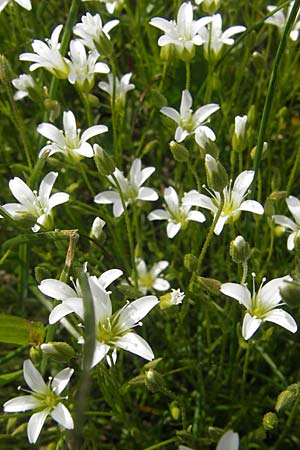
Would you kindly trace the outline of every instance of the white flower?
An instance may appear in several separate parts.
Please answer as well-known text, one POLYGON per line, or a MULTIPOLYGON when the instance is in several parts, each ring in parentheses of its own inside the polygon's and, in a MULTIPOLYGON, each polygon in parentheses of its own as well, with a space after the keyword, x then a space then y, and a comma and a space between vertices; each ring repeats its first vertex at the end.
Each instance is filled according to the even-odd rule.
POLYGON ((123 107, 125 105, 126 97, 127 92, 135 88, 134 84, 130 83, 130 79, 133 73, 128 73, 123 75, 120 80, 116 77, 114 81, 113 75, 111 74, 108 75, 108 82, 99 82, 98 87, 110 95, 112 102, 113 94, 114 83, 115 81, 115 100, 118 104, 123 107))
POLYGON ((94 220, 91 228, 90 237, 97 240, 100 239, 100 238, 103 233, 103 229, 106 224, 106 222, 99 217, 96 217, 94 220))
MULTIPOLYGON (((238 450, 239 448, 239 435, 231 430, 229 430, 223 434, 220 439, 217 445, 216 450, 238 450)), ((183 445, 180 445, 178 449, 179 450, 192 450, 192 449, 183 445)))
POLYGON ((94 84, 94 77, 95 73, 103 73, 107 74, 110 70, 107 64, 100 62, 96 62, 100 55, 96 50, 92 51, 87 54, 84 46, 80 40, 77 39, 70 42, 70 53, 69 51, 70 60, 69 64, 70 70, 68 77, 69 82, 77 87, 81 91, 85 92, 89 92, 93 88, 94 84))
POLYGON ((244 139, 245 137, 246 126, 248 117, 246 116, 248 115, 245 115, 241 116, 236 116, 235 119, 235 128, 234 132, 238 139, 244 139))
MULTIPOLYGON (((267 23, 275 26, 279 29, 280 33, 283 33, 285 26, 292 9, 294 5, 294 1, 291 1, 286 16, 285 15, 282 9, 275 12, 272 16, 267 18, 265 21, 267 23)), ((298 13, 295 20, 293 28, 291 31, 289 36, 291 40, 295 41, 298 40, 299 34, 300 25, 299 16, 299 11, 298 13)), ((270 5, 266 7, 268 11, 271 12, 276 9, 277 9, 278 6, 270 5)))
MULTIPOLYGON (((22 7, 27 10, 31 10, 32 9, 31 0, 13 0, 22 7)), ((2 12, 5 7, 12 1, 10 0, 0 0, 0 12, 2 12)))
POLYGON ((32 61, 33 63, 30 67, 31 71, 35 70, 40 67, 44 68, 57 78, 66 79, 69 73, 69 69, 68 60, 62 56, 59 50, 60 48, 60 44, 58 41, 63 25, 58 25, 52 32, 50 40, 46 39, 46 43, 40 40, 33 40, 32 47, 35 53, 24 53, 20 55, 19 59, 23 61, 32 61))
POLYGON ((252 294, 246 286, 234 283, 228 283, 222 284, 220 289, 222 293, 236 300, 245 307, 247 311, 244 317, 242 329, 242 334, 245 340, 249 340, 264 321, 273 322, 294 333, 297 331, 297 324, 291 315, 277 306, 284 305, 280 292, 280 287, 284 281, 291 281, 291 277, 289 276, 280 277, 272 280, 263 286, 265 279, 263 279, 261 284, 257 293, 255 291, 255 276, 253 273, 253 292, 252 294))
POLYGON ((165 34, 160 37, 157 44, 162 47, 168 45, 175 46, 178 56, 184 60, 190 60, 194 55, 195 49, 195 45, 200 46, 205 42, 199 34, 199 31, 207 24, 212 21, 210 17, 204 17, 197 20, 193 20, 193 7, 190 1, 182 4, 178 10, 177 21, 173 20, 169 21, 160 17, 155 17, 151 19, 150 24, 151 25, 162 30, 165 34))
POLYGON ((291 230, 291 233, 288 238, 287 243, 287 247, 290 252, 295 248, 296 241, 300 236, 300 200, 293 196, 289 196, 286 200, 287 205, 289 210, 294 218, 295 222, 289 218, 283 215, 274 215, 272 216, 275 223, 282 226, 287 230, 291 230))
MULTIPOLYGON (((216 235, 220 234, 225 224, 231 221, 234 222, 239 218, 241 211, 248 211, 257 214, 263 214, 264 210, 261 204, 254 200, 244 200, 244 199, 248 193, 247 191, 253 180, 255 171, 247 170, 238 175, 232 187, 231 188, 232 182, 223 189, 224 201, 224 205, 220 216, 216 224, 214 231, 216 235)), ((215 217, 220 206, 221 196, 219 192, 212 190, 208 190, 212 197, 202 194, 195 190, 186 193, 183 199, 183 205, 192 206, 198 206, 210 210, 215 217)), ((206 155, 206 158, 211 157, 211 155, 206 155)))
POLYGON ((149 213, 148 218, 150 221, 157 220, 168 220, 167 229, 167 234, 169 238, 173 238, 177 234, 181 228, 185 229, 187 227, 188 221, 192 220, 201 223, 205 221, 205 216, 201 212, 197 211, 191 211, 191 206, 184 205, 180 205, 178 195, 173 187, 169 187, 164 190, 165 209, 157 209, 149 213))
POLYGON ((11 216, 13 220, 27 220, 36 224, 31 228, 34 232, 39 231, 40 227, 47 228, 51 228, 51 213, 53 208, 58 205, 67 202, 69 199, 69 194, 58 192, 50 196, 54 183, 58 175, 58 172, 50 172, 42 179, 38 192, 31 190, 18 176, 9 181, 9 187, 13 195, 20 203, 9 203, 2 206, 11 216))
MULTIPOLYGON (((116 168, 114 172, 114 175, 118 182, 122 191, 126 206, 129 204, 139 200, 148 201, 156 201, 158 198, 158 194, 151 188, 141 187, 144 182, 148 179, 155 170, 154 166, 141 169, 141 159, 135 159, 132 163, 128 179, 124 177, 123 172, 116 168)), ((113 204, 113 213, 116 218, 122 215, 124 211, 120 195, 117 189, 114 181, 112 177, 108 176, 108 178, 114 189, 100 193, 95 196, 94 201, 99 204, 113 204)))
POLYGON ((101 16, 97 13, 94 17, 89 13, 87 13, 81 17, 81 22, 76 24, 73 29, 74 34, 79 37, 82 43, 88 48, 92 50, 97 50, 95 44, 99 39, 102 32, 108 40, 110 38, 109 33, 114 27, 118 25, 119 20, 113 20, 108 22, 103 26, 101 16))
POLYGON ((74 423, 69 411, 61 401, 63 399, 60 395, 69 382, 74 370, 69 368, 66 368, 59 372, 53 379, 49 378, 50 381, 46 384, 41 375, 33 365, 29 359, 24 361, 23 366, 23 370, 24 378, 31 390, 29 395, 20 396, 10 400, 4 404, 4 412, 22 412, 30 410, 38 410, 31 417, 28 423, 27 430, 28 439, 30 443, 36 443, 47 416, 50 415, 58 423, 63 427, 67 429, 74 429, 74 423))
POLYGON ((107 125, 97 125, 90 127, 86 130, 85 130, 80 137, 81 130, 77 128, 75 116, 72 111, 67 111, 63 113, 63 126, 64 130, 62 131, 52 124, 48 123, 42 123, 38 125, 37 130, 41 135, 50 140, 50 143, 41 149, 40 156, 45 152, 43 151, 50 149, 50 156, 58 152, 66 155, 72 158, 78 159, 83 156, 88 157, 93 157, 94 152, 92 146, 87 142, 90 138, 108 131, 107 125))
POLYGON ((162 272, 169 266, 169 262, 164 260, 158 262, 153 265, 150 270, 148 270, 145 261, 139 258, 137 261, 138 288, 144 295, 150 290, 155 289, 159 291, 165 291, 169 289, 170 285, 168 281, 157 276, 162 272))
MULTIPOLYGON (((73 285, 73 289, 67 284, 59 280, 53 279, 44 279, 38 287, 43 294, 53 299, 61 301, 61 303, 53 308, 49 317, 49 323, 52 324, 57 322, 72 312, 75 312, 79 317, 83 318, 83 304, 82 293, 79 285, 79 281, 77 279, 74 283, 72 278, 73 285)), ((94 277, 102 288, 104 290, 114 281, 120 277, 123 273, 120 269, 111 269, 102 274, 98 278, 94 277)))
POLYGON ((227 29, 226 31, 222 32, 222 17, 219 13, 212 16, 212 20, 207 28, 202 28, 200 33, 202 38, 204 42, 204 53, 208 60, 210 56, 210 52, 212 52, 212 57, 217 61, 222 51, 223 45, 233 45, 234 43, 233 35, 240 33, 247 29, 243 26, 234 26, 227 29))
POLYGON ((12 82, 13 85, 17 90, 13 97, 16 101, 20 100, 29 95, 29 91, 34 89, 35 87, 35 82, 33 78, 29 75, 25 74, 21 74, 18 78, 13 79, 12 82))
POLYGON ((165 115, 175 121, 178 125, 175 132, 175 139, 178 143, 184 141, 186 137, 191 135, 194 133, 202 133, 209 139, 213 141, 217 138, 214 133, 209 127, 203 125, 211 115, 221 107, 217 104, 208 104, 198 108, 193 114, 192 107, 192 97, 189 91, 185 89, 182 93, 180 112, 170 107, 162 107, 160 111, 165 115))
POLYGON ((170 305, 177 305, 181 304, 185 296, 185 293, 180 291, 180 289, 174 289, 172 288, 171 290, 170 305))

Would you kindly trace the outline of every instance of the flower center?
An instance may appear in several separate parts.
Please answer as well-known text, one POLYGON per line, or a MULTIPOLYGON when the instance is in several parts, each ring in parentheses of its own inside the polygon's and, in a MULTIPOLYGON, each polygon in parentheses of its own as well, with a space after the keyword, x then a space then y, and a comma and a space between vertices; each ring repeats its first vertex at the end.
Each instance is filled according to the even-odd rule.
POLYGON ((149 289, 151 289, 155 280, 155 279, 151 273, 150 272, 146 272, 145 274, 139 276, 139 282, 140 286, 149 289))

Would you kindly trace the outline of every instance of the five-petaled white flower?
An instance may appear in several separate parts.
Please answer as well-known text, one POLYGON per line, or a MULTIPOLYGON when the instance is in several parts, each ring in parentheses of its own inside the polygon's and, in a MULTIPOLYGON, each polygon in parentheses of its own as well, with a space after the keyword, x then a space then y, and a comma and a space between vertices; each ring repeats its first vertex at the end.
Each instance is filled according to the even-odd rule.
POLYGON ((107 74, 110 70, 107 64, 100 62, 96 62, 100 54, 96 51, 91 51, 87 54, 84 46, 80 40, 77 39, 70 42, 70 53, 69 51, 70 60, 69 64, 70 70, 68 77, 69 82, 77 87, 79 91, 85 92, 89 92, 93 88, 94 84, 94 77, 96 73, 103 73, 107 74))
POLYGON ((28 222, 35 225, 31 228, 35 232, 39 231, 40 227, 48 229, 52 227, 52 219, 51 215, 52 209, 56 206, 66 202, 70 199, 68 193, 58 192, 50 196, 54 183, 58 175, 58 172, 50 172, 42 179, 38 192, 31 190, 18 176, 9 181, 9 187, 13 195, 20 203, 9 203, 2 206, 12 218, 14 220, 28 222))
MULTIPOLYGON (((280 33, 283 33, 285 26, 292 9, 294 5, 294 1, 291 1, 289 6, 288 9, 286 17, 283 9, 281 9, 276 12, 271 16, 266 19, 264 22, 275 26, 279 29, 280 33)), ((299 11, 295 20, 294 24, 289 36, 291 40, 295 41, 298 40, 299 34, 300 24, 299 15, 299 11)), ((271 12, 276 9, 277 9, 278 6, 270 5, 266 7, 268 11, 271 12)))
POLYGON ((108 93, 111 98, 111 102, 113 100, 114 82, 115 84, 115 101, 117 105, 120 105, 120 107, 124 107, 126 99, 127 92, 135 88, 134 84, 130 83, 130 79, 133 73, 128 73, 123 75, 120 80, 116 76, 115 81, 112 74, 108 74, 108 82, 99 82, 98 84, 99 88, 108 93))
MULTIPOLYGON (((52 310, 49 317, 49 323, 53 324, 59 321, 72 312, 76 312, 79 317, 83 318, 84 311, 82 295, 78 279, 74 282, 72 278, 70 279, 73 283, 73 288, 67 284, 59 280, 53 279, 48 279, 42 280, 40 285, 38 287, 43 294, 53 299, 61 301, 61 303, 55 306, 52 310)), ((94 277, 104 290, 114 281, 120 277, 123 273, 120 269, 110 269, 99 276, 98 278, 94 277)), ((83 270, 86 271, 86 266, 83 270)))
POLYGON ((23 74, 22 74, 17 78, 13 79, 12 82, 13 85, 17 90, 13 97, 16 101, 20 100, 29 95, 30 90, 34 90, 35 88, 35 82, 31 75, 23 74))
POLYGON ((231 37, 234 35, 245 31, 247 27, 241 26, 234 26, 229 28, 223 32, 222 29, 222 17, 219 13, 212 16, 212 20, 210 24, 208 24, 207 28, 205 27, 200 30, 200 34, 204 42, 203 46, 204 48, 204 54, 207 59, 211 59, 217 61, 221 55, 223 45, 233 45, 235 40, 231 37))
POLYGON ((113 213, 116 218, 122 215, 124 211, 120 195, 118 190, 120 187, 126 206, 139 200, 148 201, 156 201, 158 198, 158 194, 151 188, 145 187, 141 187, 144 182, 148 179, 155 170, 154 166, 141 169, 141 159, 135 159, 132 164, 130 169, 129 178, 124 177, 123 172, 116 168, 113 174, 120 186, 117 186, 112 176, 107 176, 114 189, 100 193, 95 196, 94 201, 99 204, 113 204, 113 213))
POLYGON ((31 417, 28 423, 27 430, 28 439, 30 443, 36 443, 47 416, 50 415, 58 423, 63 427, 67 429, 73 429, 74 425, 73 420, 69 411, 61 401, 67 397, 59 397, 69 382, 74 370, 70 368, 66 368, 59 372, 53 379, 49 377, 49 383, 46 384, 41 375, 29 359, 24 361, 23 366, 23 372, 24 378, 31 390, 29 395, 20 396, 10 400, 4 404, 4 412, 24 412, 30 410, 38 410, 31 417))
POLYGON ((204 125, 204 124, 211 115, 221 107, 219 105, 214 103, 205 105, 199 108, 193 113, 192 106, 193 99, 189 91, 186 88, 182 93, 180 112, 170 107, 162 107, 160 111, 165 115, 175 121, 178 125, 175 132, 175 139, 178 143, 184 141, 186 137, 195 133, 202 133, 210 140, 214 141, 216 137, 213 131, 209 127, 204 125))
POLYGON ((143 294, 145 294, 153 289, 160 291, 165 291, 169 289, 170 285, 168 281, 163 278, 157 276, 169 266, 169 262, 164 260, 158 262, 153 265, 149 271, 144 260, 140 258, 137 261, 138 288, 143 294))
POLYGON ((200 46, 205 42, 200 35, 199 32, 212 20, 211 17, 203 17, 197 20, 193 20, 193 7, 190 1, 182 4, 178 10, 177 21, 171 19, 170 21, 160 17, 155 17, 151 19, 150 24, 151 25, 162 30, 165 34, 160 37, 157 44, 162 47, 168 45, 174 46, 179 57, 185 61, 189 61, 193 58, 195 51, 195 45, 200 46))
POLYGON ((174 188, 173 187, 169 187, 164 190, 165 209, 157 209, 149 213, 148 218, 150 221, 159 220, 168 220, 167 229, 167 234, 169 238, 173 238, 177 234, 181 228, 185 229, 188 225, 188 221, 192 220, 200 223, 204 222, 206 219, 204 215, 199 211, 191 211, 191 205, 186 205, 180 204, 178 196, 174 188))
POLYGON ((60 45, 61 45, 58 41, 63 25, 58 25, 52 32, 50 40, 46 38, 46 42, 39 40, 34 40, 32 43, 32 47, 35 53, 24 53, 20 55, 19 59, 23 61, 32 61, 33 63, 30 67, 31 71, 35 70, 41 67, 46 69, 53 75, 58 78, 62 79, 66 79, 69 73, 69 69, 68 60, 61 55, 60 50, 60 45))
MULTIPOLYGON (((234 222, 239 218, 241 211, 246 211, 261 215, 264 213, 264 209, 260 203, 254 200, 244 200, 244 199, 248 193, 247 191, 253 180, 255 171, 249 170, 239 174, 232 187, 232 181, 223 189, 224 203, 223 208, 220 216, 216 224, 214 231, 216 235, 220 234, 225 224, 231 221, 234 222)), ((220 207, 221 201, 221 196, 219 192, 212 190, 208 190, 212 197, 200 193, 196 190, 192 190, 185 194, 183 201, 183 205, 192 206, 198 206, 210 210, 215 217, 220 207)), ((210 155, 206 155, 206 159, 210 158, 215 159, 210 155)))
POLYGON ((280 277, 272 280, 263 286, 263 284, 266 280, 264 277, 257 293, 255 290, 255 274, 253 274, 253 292, 252 294, 246 286, 234 283, 228 283, 222 284, 220 289, 222 293, 236 300, 245 307, 247 311, 244 317, 242 329, 242 334, 245 340, 249 340, 264 321, 273 322, 294 333, 297 331, 297 325, 294 319, 289 313, 278 307, 285 304, 282 299, 280 292, 280 287, 284 281, 291 281, 291 277, 289 276, 280 277))
POLYGON ((107 39, 110 39, 109 33, 114 27, 118 25, 119 20, 113 20, 108 22, 103 26, 101 16, 97 14, 93 16, 89 13, 87 13, 81 17, 81 22, 76 24, 73 29, 74 34, 79 37, 82 43, 89 49, 98 51, 96 45, 100 38, 101 40, 101 34, 103 33, 107 39))
MULTIPOLYGON (((32 9, 31 0, 13 0, 22 7, 27 10, 31 10, 32 9)), ((5 7, 12 1, 10 0, 0 0, 0 12, 2 12, 5 7)))
POLYGON ((72 111, 65 111, 63 115, 63 124, 64 130, 62 131, 52 124, 48 123, 42 123, 38 125, 37 130, 41 135, 50 140, 50 142, 40 150, 40 157, 46 150, 50 150, 49 156, 50 156, 58 152, 64 154, 72 159, 79 160, 82 156, 89 157, 93 157, 94 154, 92 146, 87 142, 90 138, 108 131, 107 125, 97 125, 90 127, 80 135, 81 130, 77 128, 75 116, 72 111))
POLYGON ((289 196, 286 200, 287 205, 295 221, 295 222, 291 219, 283 215, 274 215, 272 216, 275 223, 282 226, 287 230, 291 230, 291 233, 288 238, 287 243, 287 247, 291 252, 295 248, 296 240, 300 238, 300 200, 293 196, 289 196))

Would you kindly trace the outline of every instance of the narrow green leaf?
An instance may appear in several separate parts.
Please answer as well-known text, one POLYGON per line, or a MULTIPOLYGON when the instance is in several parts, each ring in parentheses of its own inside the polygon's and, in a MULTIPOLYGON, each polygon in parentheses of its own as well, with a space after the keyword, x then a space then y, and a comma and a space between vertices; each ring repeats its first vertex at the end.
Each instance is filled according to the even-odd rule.
POLYGON ((41 322, 37 322, 29 321, 20 317, 4 314, 0 314, 0 342, 20 345, 33 344, 39 344, 43 342, 45 332, 43 324, 41 322))

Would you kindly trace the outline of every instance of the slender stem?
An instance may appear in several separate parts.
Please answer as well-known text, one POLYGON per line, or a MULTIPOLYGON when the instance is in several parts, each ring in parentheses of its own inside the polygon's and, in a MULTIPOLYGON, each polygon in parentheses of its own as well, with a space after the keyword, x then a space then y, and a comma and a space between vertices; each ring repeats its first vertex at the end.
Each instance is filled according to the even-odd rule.
POLYGON ((289 178, 287 188, 288 193, 290 193, 291 188, 295 178, 295 175, 300 163, 300 148, 299 146, 295 161, 292 168, 289 178))
POLYGON ((198 260, 197 273, 200 274, 202 263, 207 250, 210 242, 213 235, 214 230, 218 220, 221 215, 223 209, 224 203, 224 195, 222 191, 220 194, 221 198, 218 210, 215 216, 210 228, 203 246, 198 260))
POLYGON ((293 7, 289 16, 282 36, 280 41, 274 61, 273 68, 271 74, 267 93, 263 110, 262 118, 260 124, 257 143, 254 164, 253 168, 255 172, 255 180, 257 175, 261 159, 264 141, 265 136, 270 114, 271 110, 272 102, 274 95, 279 71, 280 63, 283 54, 286 47, 287 41, 288 38, 293 25, 300 6, 300 0, 295 0, 293 7))
POLYGON ((273 448, 273 450, 276 450, 280 448, 284 448, 282 446, 282 442, 285 437, 287 434, 291 425, 295 418, 298 409, 299 403, 299 399, 300 401, 299 395, 298 395, 295 401, 291 411, 289 417, 281 434, 277 440, 273 448))
POLYGON ((186 89, 189 90, 190 90, 191 73, 190 68, 190 62, 186 62, 185 64, 186 70, 186 89))
POLYGON ((243 262, 242 264, 243 272, 241 281, 241 285, 244 285, 246 283, 248 271, 248 264, 247 262, 243 262))
POLYGON ((122 190, 117 178, 116 178, 114 174, 111 175, 120 196, 121 201, 124 212, 125 221, 126 225, 127 232, 129 244, 131 256, 132 265, 133 273, 133 279, 135 288, 139 287, 138 286, 138 278, 135 259, 134 248, 133 236, 130 222, 128 212, 126 206, 126 204, 122 190))

